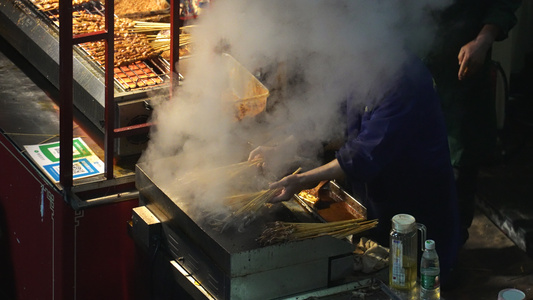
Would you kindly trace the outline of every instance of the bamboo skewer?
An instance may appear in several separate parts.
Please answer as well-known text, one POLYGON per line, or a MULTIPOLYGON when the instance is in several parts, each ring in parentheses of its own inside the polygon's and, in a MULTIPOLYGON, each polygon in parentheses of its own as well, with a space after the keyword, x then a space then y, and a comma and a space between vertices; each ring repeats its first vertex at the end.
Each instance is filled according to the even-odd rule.
POLYGON ((257 240, 264 245, 268 245, 312 238, 328 235, 340 239, 352 235, 357 234, 376 227, 378 223, 377 219, 372 220, 356 219, 340 221, 325 223, 306 223, 274 222, 271 226, 267 228, 257 240))
MULTIPOLYGON (((131 29, 131 32, 136 33, 141 33, 158 32, 166 31, 170 30, 170 23, 147 22, 139 21, 135 21, 134 25, 131 29)), ((157 34, 158 35, 147 35, 148 41, 149 39, 151 45, 156 51, 161 52, 170 51, 170 36, 157 34)), ((192 38, 191 34, 185 32, 186 30, 191 28, 196 25, 189 25, 180 27, 179 46, 182 47, 192 44, 192 38)))
POLYGON ((196 170, 192 172, 189 172, 177 179, 177 183, 182 184, 194 184, 201 181, 203 179, 208 178, 212 176, 217 176, 222 175, 226 178, 225 182, 245 172, 251 168, 256 166, 263 161, 259 159, 254 160, 242 162, 223 166, 212 169, 206 170, 196 170))
MULTIPOLYGON (((278 194, 281 189, 267 189, 257 193, 249 194, 254 196, 252 198, 238 209, 232 213, 222 220, 223 225, 221 231, 224 231, 231 223, 236 222, 241 222, 244 224, 254 218, 255 213, 262 207, 271 200, 278 194)), ((300 172, 301 168, 299 168, 291 174, 294 174, 300 172)), ((247 199, 243 199, 245 200, 242 200, 243 202, 247 199)))
MULTIPOLYGON (((150 43, 152 47, 158 51, 162 52, 170 50, 170 36, 166 35, 146 35, 147 39, 150 43)), ((179 43, 179 47, 184 47, 189 45, 192 44, 192 39, 190 35, 181 33, 180 36, 179 43)))
MULTIPOLYGON (((143 32, 160 31, 170 30, 170 23, 156 22, 134 21, 134 26, 131 31, 143 32)), ((193 28, 197 25, 189 25, 180 27, 181 32, 180 34, 184 34, 183 31, 189 29, 193 28)))
MULTIPOLYGON (((253 213, 269 201, 274 198, 274 196, 282 189, 269 189, 267 190, 261 191, 259 195, 255 197, 234 213, 234 216, 240 216, 240 215, 253 213)), ((298 168, 297 170, 292 173, 293 175, 298 173, 302 168, 298 168)))
POLYGON ((256 197, 261 195, 264 191, 260 191, 258 192, 248 193, 235 195, 229 196, 224 198, 224 202, 231 206, 242 206, 244 202, 245 203, 256 197))
POLYGON ((274 197, 281 189, 269 189, 259 192, 258 195, 244 205, 231 215, 234 217, 238 217, 243 215, 252 213, 256 211, 274 197))

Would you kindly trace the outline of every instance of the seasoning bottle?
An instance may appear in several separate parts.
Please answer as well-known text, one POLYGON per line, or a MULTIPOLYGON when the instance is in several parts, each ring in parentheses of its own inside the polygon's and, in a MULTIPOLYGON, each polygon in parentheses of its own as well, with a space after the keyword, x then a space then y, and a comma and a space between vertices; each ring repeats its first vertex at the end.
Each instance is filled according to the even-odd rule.
POLYGON ((435 248, 435 242, 432 240, 425 240, 425 249, 422 255, 420 267, 420 300, 436 300, 440 299, 440 273, 439 258, 435 248))
POLYGON ((418 252, 419 246, 418 231, 421 231, 421 241, 425 240, 426 229, 423 224, 417 223, 413 216, 406 214, 397 214, 392 219, 392 228, 390 234, 390 252, 389 275, 389 286, 394 289, 401 291, 412 291, 416 286, 418 263, 418 252))

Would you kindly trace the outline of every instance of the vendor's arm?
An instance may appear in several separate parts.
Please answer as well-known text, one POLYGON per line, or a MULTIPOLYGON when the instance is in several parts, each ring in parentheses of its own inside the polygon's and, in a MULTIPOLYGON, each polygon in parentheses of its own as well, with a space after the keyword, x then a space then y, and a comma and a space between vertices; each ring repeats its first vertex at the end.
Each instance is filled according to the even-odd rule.
POLYGON ((489 8, 483 20, 484 25, 475 39, 463 46, 460 50, 458 57, 460 68, 458 75, 459 81, 476 73, 484 63, 488 51, 492 46, 495 41, 501 41, 507 38, 510 30, 516 25, 517 21, 515 13, 523 1, 517 0, 494 0, 489 8))
POLYGON ((270 189, 281 189, 280 194, 270 202, 278 202, 288 200, 295 194, 296 194, 303 190, 313 188, 321 181, 326 180, 341 179, 344 175, 344 173, 336 159, 329 163, 300 174, 294 174, 287 176, 280 180, 270 185, 270 189))

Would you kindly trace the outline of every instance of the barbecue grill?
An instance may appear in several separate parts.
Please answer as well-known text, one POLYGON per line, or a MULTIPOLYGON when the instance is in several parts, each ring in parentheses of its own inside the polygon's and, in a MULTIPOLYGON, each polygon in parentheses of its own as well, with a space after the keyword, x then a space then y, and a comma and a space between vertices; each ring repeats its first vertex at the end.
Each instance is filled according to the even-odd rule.
POLYGON ((306 222, 319 222, 315 215, 309 211, 309 207, 303 207, 296 197, 290 201, 264 208, 244 229, 232 228, 221 231, 213 227, 191 206, 190 199, 177 196, 174 187, 166 180, 155 179, 147 163, 141 163, 136 165, 136 186, 140 193, 141 206, 134 209, 132 223, 132 234, 134 239, 148 249, 166 252, 169 258, 168 264, 175 270, 176 284, 181 281, 179 277, 191 276, 197 284, 191 284, 190 289, 197 289, 200 285, 205 291, 201 299, 232 299, 274 299, 313 290, 328 288, 334 283, 347 277, 352 271, 354 245, 347 239, 339 239, 327 236, 266 246, 260 244, 257 240, 268 223, 275 221, 306 222))

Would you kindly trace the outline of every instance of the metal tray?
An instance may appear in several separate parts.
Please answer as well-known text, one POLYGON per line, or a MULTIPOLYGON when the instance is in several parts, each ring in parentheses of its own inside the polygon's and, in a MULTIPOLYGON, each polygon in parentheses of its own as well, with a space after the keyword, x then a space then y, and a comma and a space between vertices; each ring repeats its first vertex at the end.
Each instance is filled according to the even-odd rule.
POLYGON ((329 222, 350 219, 367 218, 367 209, 358 200, 343 189, 340 186, 336 181, 329 181, 320 188, 319 193, 319 200, 314 205, 305 200, 296 193, 294 197, 300 205, 301 205, 315 217, 322 222, 329 222))

